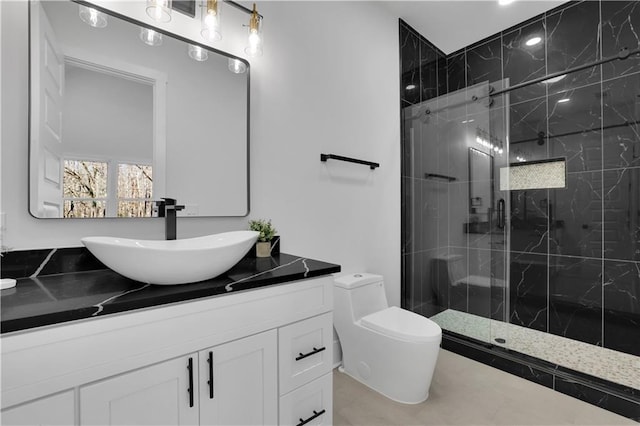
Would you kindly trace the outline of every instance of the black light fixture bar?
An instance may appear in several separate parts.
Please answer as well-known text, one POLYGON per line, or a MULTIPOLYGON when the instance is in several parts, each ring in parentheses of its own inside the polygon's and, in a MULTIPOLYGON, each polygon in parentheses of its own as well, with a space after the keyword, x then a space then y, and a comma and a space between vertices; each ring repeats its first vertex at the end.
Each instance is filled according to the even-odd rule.
MULTIPOLYGON (((223 2, 228 4, 245 13, 251 15, 253 12, 253 10, 247 8, 236 2, 232 0, 223 0, 223 2)), ((264 19, 262 15, 258 13, 259 19, 264 19)))

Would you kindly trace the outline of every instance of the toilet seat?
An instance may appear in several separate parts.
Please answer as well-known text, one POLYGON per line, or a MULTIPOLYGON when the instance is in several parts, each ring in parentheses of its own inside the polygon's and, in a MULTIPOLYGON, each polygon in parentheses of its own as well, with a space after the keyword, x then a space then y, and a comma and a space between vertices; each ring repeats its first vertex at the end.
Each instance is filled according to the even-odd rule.
POLYGON ((361 318, 361 324, 365 327, 391 337, 399 338, 406 341, 419 342, 429 342, 441 339, 442 331, 440 327, 434 322, 415 313, 393 306, 361 318))

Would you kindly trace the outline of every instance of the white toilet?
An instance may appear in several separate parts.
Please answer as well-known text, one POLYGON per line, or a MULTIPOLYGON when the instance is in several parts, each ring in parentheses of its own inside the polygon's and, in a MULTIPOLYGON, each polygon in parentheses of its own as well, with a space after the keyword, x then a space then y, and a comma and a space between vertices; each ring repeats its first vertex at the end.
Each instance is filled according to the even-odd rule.
POLYGON ((422 402, 428 398, 430 385, 438 356, 442 333, 441 328, 433 321, 412 312, 395 307, 389 307, 386 298, 382 276, 363 273, 342 276, 335 279, 334 294, 334 323, 342 348, 342 371, 387 397, 401 403, 414 404, 422 402))

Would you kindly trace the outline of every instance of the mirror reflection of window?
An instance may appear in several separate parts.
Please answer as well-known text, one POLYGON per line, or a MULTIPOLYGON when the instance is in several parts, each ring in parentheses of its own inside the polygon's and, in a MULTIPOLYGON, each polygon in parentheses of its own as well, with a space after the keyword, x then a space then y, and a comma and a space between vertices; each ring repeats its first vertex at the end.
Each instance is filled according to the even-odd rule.
POLYGON ((139 164, 125 164, 123 163, 118 165, 118 185, 117 189, 118 199, 118 217, 151 217, 153 205, 153 198, 152 200, 153 189, 152 166, 139 164))
POLYGON ((140 164, 110 161, 65 160, 64 165, 63 188, 64 218, 98 218, 117 215, 117 217, 151 217, 153 209, 153 179, 152 166, 148 164, 140 164))
POLYGON ((64 218, 85 218, 89 217, 93 218, 104 217, 106 212, 108 169, 106 162, 99 162, 79 160, 64 160, 63 189, 64 218))

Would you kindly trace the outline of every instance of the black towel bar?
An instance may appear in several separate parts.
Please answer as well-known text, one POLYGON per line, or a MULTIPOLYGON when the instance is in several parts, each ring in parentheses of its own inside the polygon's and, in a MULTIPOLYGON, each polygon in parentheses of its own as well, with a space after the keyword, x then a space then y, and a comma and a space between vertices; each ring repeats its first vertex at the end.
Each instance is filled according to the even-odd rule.
POLYGON ((373 170, 381 165, 378 163, 362 160, 337 155, 333 154, 320 154, 320 158, 322 162, 326 162, 328 159, 332 159, 349 162, 366 165, 367 165, 373 170))
POLYGON ((428 174, 425 174, 426 179, 442 179, 452 182, 457 180, 457 178, 449 176, 438 174, 430 173, 426 173, 428 174))

